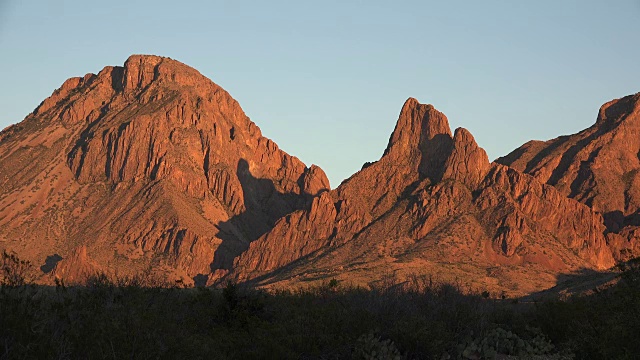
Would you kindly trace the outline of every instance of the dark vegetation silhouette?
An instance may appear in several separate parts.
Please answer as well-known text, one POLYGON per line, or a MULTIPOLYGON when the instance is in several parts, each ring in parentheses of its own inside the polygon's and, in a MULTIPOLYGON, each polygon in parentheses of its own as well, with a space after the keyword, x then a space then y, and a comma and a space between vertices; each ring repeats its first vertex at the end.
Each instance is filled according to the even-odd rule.
MULTIPOLYGON (((22 277, 28 273, 29 264, 5 252, 0 277, 0 359, 69 358, 111 359, 118 358, 313 359, 517 359, 634 359, 640 352, 637 336, 640 332, 640 261, 633 261, 620 265, 617 284, 596 289, 588 295, 541 300, 503 299, 499 294, 471 293, 455 284, 440 283, 426 276, 414 276, 401 284, 391 275, 365 290, 332 280, 305 289, 264 291, 229 282, 222 288, 182 288, 174 284, 165 284, 144 276, 114 279, 102 274, 95 275, 82 287, 68 287, 58 279, 55 287, 31 285, 22 277)), ((585 272, 563 280, 587 281, 579 277, 594 277, 592 273, 585 272)))

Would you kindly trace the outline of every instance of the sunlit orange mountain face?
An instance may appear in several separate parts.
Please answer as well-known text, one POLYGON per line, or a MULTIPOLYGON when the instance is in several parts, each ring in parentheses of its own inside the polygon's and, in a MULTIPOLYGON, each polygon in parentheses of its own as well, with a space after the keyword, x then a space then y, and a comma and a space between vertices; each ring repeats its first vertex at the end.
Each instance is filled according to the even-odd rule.
POLYGON ((267 287, 294 287, 334 279, 364 286, 391 279, 400 283, 417 275, 457 283, 466 287, 522 295, 553 287, 559 276, 585 270, 607 270, 620 261, 640 256, 640 94, 603 104, 595 125, 579 133, 543 142, 533 140, 493 163, 466 128, 451 129, 445 114, 410 97, 403 105, 386 149, 379 161, 368 163, 333 190, 323 170, 315 165, 308 166, 267 139, 226 91, 187 65, 165 57, 132 55, 123 66, 107 67, 98 73, 69 79, 26 118, 0 132, 0 247, 36 265, 38 283, 53 283, 55 278, 78 284, 97 271, 113 275, 149 274, 171 281, 200 285, 236 281, 267 287))

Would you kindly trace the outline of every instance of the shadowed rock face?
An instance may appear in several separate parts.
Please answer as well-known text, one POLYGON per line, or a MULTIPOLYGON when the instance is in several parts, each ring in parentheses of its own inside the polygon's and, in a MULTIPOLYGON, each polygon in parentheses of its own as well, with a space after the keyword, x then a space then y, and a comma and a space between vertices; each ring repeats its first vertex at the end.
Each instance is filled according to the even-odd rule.
POLYGON ((0 247, 15 251, 20 257, 41 265, 43 283, 58 277, 76 283, 101 270, 122 275, 146 274, 202 284, 235 279, 267 286, 275 283, 285 286, 334 277, 357 284, 369 284, 394 274, 400 281, 416 274, 428 274, 437 279, 458 281, 473 288, 522 294, 553 286, 558 273, 611 267, 627 243, 622 231, 608 234, 605 225, 616 221, 626 226, 638 212, 633 191, 637 158, 616 153, 618 164, 612 172, 621 174, 625 186, 611 189, 611 204, 593 184, 601 184, 599 170, 610 163, 597 158, 608 151, 605 142, 583 155, 579 147, 606 137, 619 126, 618 136, 632 142, 633 125, 622 125, 637 113, 636 98, 604 106, 597 124, 571 146, 568 138, 546 144, 530 143, 509 156, 511 167, 491 162, 469 132, 461 127, 452 134, 447 118, 435 108, 412 99, 405 102, 384 154, 331 191, 324 171, 315 165, 306 167, 300 160, 281 151, 273 141, 265 138, 228 93, 190 67, 168 58, 134 55, 121 67, 107 67, 99 73, 68 80, 20 123, 0 131, 0 247), (554 150, 564 154, 552 167, 534 165, 552 163, 554 150), (562 187, 568 174, 575 174, 568 187, 562 187), (585 168, 585 161, 600 165, 585 168), (572 156, 581 161, 576 169, 572 156))
POLYGON ((168 58, 135 55, 129 58, 123 67, 107 67, 98 74, 69 79, 22 122, 0 132, 0 243, 2 247, 19 250, 20 255, 36 263, 44 263, 47 257, 56 252, 62 256, 61 266, 88 256, 103 268, 125 274, 152 267, 177 277, 191 278, 198 274, 209 274, 212 269, 229 267, 234 257, 246 249, 250 242, 269 230, 279 218, 310 203, 313 196, 330 188, 326 175, 316 166, 308 168, 296 158, 281 151, 274 142, 261 136, 260 129, 245 115, 237 102, 225 91, 190 67, 168 58))
POLYGON ((565 196, 578 200, 604 216, 605 222, 609 233, 608 239, 616 258, 623 260, 640 255, 639 229, 640 221, 640 93, 605 103, 600 109, 596 123, 592 126, 574 135, 564 136, 544 142, 540 141, 531 141, 496 161, 532 175, 540 181, 552 185, 565 196))

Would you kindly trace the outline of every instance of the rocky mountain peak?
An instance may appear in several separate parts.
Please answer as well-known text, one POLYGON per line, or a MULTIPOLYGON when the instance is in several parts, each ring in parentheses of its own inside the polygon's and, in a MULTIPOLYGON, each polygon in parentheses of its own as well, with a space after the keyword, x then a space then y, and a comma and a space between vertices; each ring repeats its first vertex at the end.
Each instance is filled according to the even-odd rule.
POLYGON ((147 86, 160 75, 158 65, 166 59, 158 56, 138 55, 132 55, 125 61, 123 71, 123 89, 126 91, 131 91, 135 89, 141 89, 147 86))
POLYGON ((415 98, 410 98, 404 103, 395 127, 383 156, 382 161, 390 164, 401 165, 413 172, 416 167, 421 178, 427 177, 436 182, 441 179, 444 162, 451 151, 452 141, 452 136, 447 117, 432 105, 419 103, 415 98))
POLYGON ((463 128, 456 128, 453 139, 453 148, 445 164, 443 178, 452 178, 460 181, 466 184, 471 188, 478 186, 490 169, 490 163, 485 150, 478 146, 474 138, 470 132, 463 128))
MULTIPOLYGON (((211 86, 211 82, 207 79, 195 69, 176 60, 170 58, 151 55, 132 55, 126 61, 122 70, 122 87, 125 92, 133 92, 145 89, 148 86, 155 81, 166 83, 174 83, 183 86, 195 86, 207 84, 211 86)), ((113 81, 117 82, 118 78, 113 81)))
POLYGON ((315 197, 312 205, 303 210, 299 210, 278 221, 274 227, 250 245, 249 249, 234 261, 234 266, 227 275, 235 279, 266 283, 333 276, 346 280, 359 279, 377 279, 382 273, 407 274, 423 271, 447 277, 460 268, 441 264, 469 264, 468 273, 462 276, 483 282, 489 268, 500 268, 499 281, 518 291, 530 291, 546 284, 559 272, 585 267, 602 269, 613 265, 614 261, 605 239, 602 217, 583 204, 563 196, 555 189, 509 167, 490 163, 487 155, 468 130, 458 127, 452 137, 447 118, 430 105, 423 105, 411 97, 405 102, 386 151, 379 161, 368 164, 334 190, 315 197))
POLYGON ((410 97, 403 105, 383 156, 331 190, 325 172, 315 164, 309 167, 265 138, 231 95, 194 69, 169 58, 134 54, 121 66, 108 66, 98 73, 69 79, 23 121, 0 132, 0 243, 8 249, 21 249, 20 256, 37 264, 58 261, 51 275, 77 281, 100 269, 126 275, 150 271, 170 279, 214 283, 228 277, 267 284, 277 282, 301 283, 334 277, 361 285, 370 284, 391 273, 406 278, 412 274, 429 274, 444 279, 463 278, 480 288, 529 292, 552 284, 559 273, 584 268, 603 269, 629 254, 638 254, 640 231, 640 134, 639 94, 603 105, 596 125, 576 135, 528 145, 509 158, 515 161, 511 167, 492 163, 468 130, 459 127, 453 135, 445 114, 410 97))
POLYGON ((640 93, 629 95, 622 98, 610 101, 602 105, 599 111, 596 124, 600 126, 606 125, 611 126, 625 122, 640 122, 640 93))
POLYGON ((442 113, 435 109, 433 105, 420 103, 414 98, 407 99, 402 108, 394 130, 390 138, 385 154, 394 151, 406 152, 425 147, 426 143, 439 135, 445 135, 451 138, 451 132, 447 117, 442 113))
MULTIPOLYGON (((230 267, 236 256, 246 249, 251 242, 270 229, 278 219, 296 210, 310 206, 315 196, 330 189, 325 172, 317 166, 308 167, 297 158, 284 152, 272 141, 262 136, 260 130, 245 114, 237 102, 223 89, 191 67, 171 59, 157 56, 133 55, 121 66, 107 66, 98 73, 69 79, 21 123, 0 133, 0 208, 6 209, 21 198, 23 206, 14 207, 11 214, 0 214, 0 240, 16 232, 27 233, 44 245, 23 256, 35 262, 45 259, 55 250, 63 259, 58 273, 63 273, 64 264, 81 263, 86 255, 100 265, 110 263, 114 256, 136 261, 144 267, 157 258, 175 276, 192 276, 230 267)), ((125 272, 136 271, 125 264, 117 270, 125 272)))
POLYGON ((526 143, 508 155, 495 161, 532 175, 541 181, 553 186, 566 196, 584 203, 603 216, 608 234, 608 241, 616 258, 624 260, 640 255, 640 243, 638 235, 640 228, 640 136, 640 93, 607 102, 601 106, 595 124, 588 128, 573 135, 563 136, 545 142, 539 141, 526 143))
POLYGON ((324 171, 317 165, 313 164, 307 169, 305 171, 302 178, 301 177, 302 182, 301 187, 304 193, 309 194, 314 196, 326 191, 330 190, 330 186, 329 181, 324 171))

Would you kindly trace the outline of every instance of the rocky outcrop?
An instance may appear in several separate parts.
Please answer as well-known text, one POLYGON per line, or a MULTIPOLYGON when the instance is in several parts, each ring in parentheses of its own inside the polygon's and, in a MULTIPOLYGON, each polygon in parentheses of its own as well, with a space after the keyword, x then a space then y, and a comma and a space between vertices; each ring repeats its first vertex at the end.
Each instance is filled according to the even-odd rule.
POLYGON ((305 170, 304 174, 303 174, 301 187, 304 193, 309 194, 314 196, 318 195, 323 192, 330 190, 329 180, 323 170, 319 167, 313 164, 309 169, 305 170))
POLYGON ((448 179, 455 179, 465 184, 471 188, 477 187, 484 178, 490 168, 490 164, 486 152, 476 144, 475 140, 471 134, 464 128, 457 128, 453 138, 453 148, 446 162, 443 174, 443 178, 448 179))
POLYGON ((329 239, 332 234, 336 217, 336 210, 329 193, 325 192, 315 198, 307 211, 300 210, 284 217, 277 222, 272 230, 250 244, 248 250, 238 257, 234 263, 233 271, 239 275, 236 280, 246 280, 265 273, 277 270, 312 253, 329 245, 329 239))
POLYGON ((87 250, 86 246, 80 246, 73 251, 68 257, 59 261, 53 270, 52 274, 54 278, 64 281, 64 283, 68 285, 83 284, 90 278, 99 274, 101 270, 99 266, 87 255, 87 250))
POLYGON ((557 138, 546 142, 534 141, 527 143, 506 156, 495 161, 532 175, 542 182, 552 185, 564 195, 582 202, 604 216, 606 226, 609 233, 609 241, 617 258, 623 260, 640 255, 638 237, 634 235, 640 223, 638 215, 640 211, 640 136, 640 93, 608 102, 601 107, 595 124, 587 129, 576 134, 557 138))
POLYGON ((587 264, 598 269, 607 269, 615 264, 607 245, 604 235, 605 228, 602 217, 591 209, 576 201, 564 197, 554 188, 539 182, 528 175, 520 173, 510 168, 495 164, 483 184, 475 201, 485 220, 494 230, 493 247, 504 255, 517 258, 519 250, 524 250, 520 255, 526 255, 530 253, 524 245, 528 242, 530 247, 549 248, 548 252, 556 252, 559 245, 579 256, 573 258, 570 253, 557 255, 565 258, 564 262, 567 268, 579 268, 587 264))

